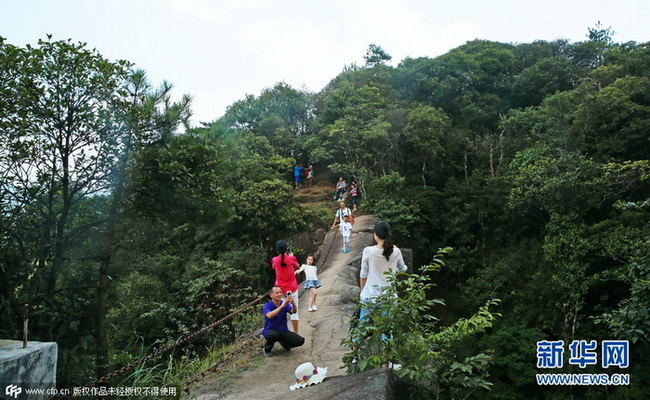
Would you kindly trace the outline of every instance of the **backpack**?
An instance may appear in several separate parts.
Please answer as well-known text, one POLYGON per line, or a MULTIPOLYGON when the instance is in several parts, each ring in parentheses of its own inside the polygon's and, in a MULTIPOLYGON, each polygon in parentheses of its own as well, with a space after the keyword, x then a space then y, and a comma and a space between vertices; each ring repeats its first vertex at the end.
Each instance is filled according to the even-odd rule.
POLYGON ((346 207, 346 208, 342 210, 342 209, 339 208, 337 211, 337 216, 339 220, 339 224, 343 222, 343 218, 345 215, 349 216, 351 224, 354 224, 354 218, 352 213, 349 208, 346 207))

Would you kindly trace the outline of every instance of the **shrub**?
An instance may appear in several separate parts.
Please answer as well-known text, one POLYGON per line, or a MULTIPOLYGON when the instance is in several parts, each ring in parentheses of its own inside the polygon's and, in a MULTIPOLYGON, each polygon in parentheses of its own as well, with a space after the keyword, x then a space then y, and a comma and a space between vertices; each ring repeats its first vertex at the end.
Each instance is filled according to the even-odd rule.
POLYGON ((390 362, 402 364, 402 368, 394 373, 399 377, 408 379, 412 385, 412 397, 417 398, 450 398, 465 397, 480 388, 489 389, 491 385, 485 378, 491 359, 488 355, 482 353, 459 360, 454 351, 454 346, 466 339, 491 327, 493 322, 501 314, 490 312, 489 307, 498 304, 499 300, 490 300, 469 318, 459 320, 449 326, 443 327, 438 326, 438 318, 433 315, 433 307, 444 304, 444 300, 427 298, 427 294, 436 285, 431 282, 430 274, 439 270, 443 264, 441 258, 452 249, 446 248, 439 251, 432 264, 423 267, 420 274, 401 273, 389 276, 390 286, 384 289, 380 297, 373 303, 360 304, 370 309, 369 317, 371 322, 353 323, 349 337, 342 342, 352 350, 342 358, 351 373, 383 366, 390 362))

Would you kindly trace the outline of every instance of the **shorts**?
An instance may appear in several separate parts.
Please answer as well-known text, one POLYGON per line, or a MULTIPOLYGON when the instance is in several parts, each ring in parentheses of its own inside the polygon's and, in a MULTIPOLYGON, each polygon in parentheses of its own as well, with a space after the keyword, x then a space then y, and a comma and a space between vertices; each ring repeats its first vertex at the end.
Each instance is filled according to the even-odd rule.
POLYGON ((315 288, 320 288, 322 285, 320 281, 318 280, 307 280, 305 283, 304 288, 307 289, 314 287, 315 288))
POLYGON ((351 202, 352 205, 356 205, 357 203, 357 196, 352 196, 351 198, 350 196, 351 202))
POLYGON ((295 182, 300 182, 298 183, 302 182, 302 179, 300 175, 296 175, 295 178, 295 182))
POLYGON ((299 292, 297 291, 293 293, 292 294, 292 295, 294 302, 296 306, 296 313, 290 314, 290 319, 293 320, 299 320, 299 292))

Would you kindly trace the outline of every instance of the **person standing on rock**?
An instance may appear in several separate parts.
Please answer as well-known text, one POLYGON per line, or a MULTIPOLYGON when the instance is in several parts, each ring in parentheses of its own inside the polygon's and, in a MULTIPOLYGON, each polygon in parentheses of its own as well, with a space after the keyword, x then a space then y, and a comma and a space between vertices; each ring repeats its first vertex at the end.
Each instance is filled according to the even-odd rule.
POLYGON ((302 176, 304 169, 301 163, 298 163, 294 168, 294 181, 295 186, 294 189, 299 189, 301 186, 302 180, 302 176))
POLYGON ((311 254, 307 256, 306 263, 301 266, 300 269, 296 270, 295 273, 297 275, 301 272, 305 271, 306 279, 304 288, 310 290, 310 299, 308 311, 317 311, 316 298, 317 295, 316 290, 322 286, 321 282, 318 279, 317 272, 317 268, 315 264, 315 257, 311 254))
MULTIPOLYGON (((347 209, 345 202, 341 201, 339 204, 340 208, 336 212, 331 229, 334 229, 338 222, 338 225, 343 235, 342 226, 344 222, 344 217, 347 216, 350 218, 350 223, 354 225, 354 218, 352 213, 348 207, 347 209)), ((345 239, 342 234, 341 241, 342 248, 345 249, 345 239)))
MULTIPOLYGON (((376 245, 367 247, 363 250, 362 256, 360 276, 360 299, 362 304, 359 321, 360 324, 368 323, 370 308, 369 304, 375 303, 377 298, 381 295, 383 288, 389 286, 385 272, 393 273, 406 271, 407 267, 404 262, 400 249, 393 245, 390 225, 386 222, 380 221, 373 228, 373 235, 376 245)), ((399 364, 392 366, 397 369, 399 364)))
POLYGON ((351 220, 350 221, 353 225, 354 221, 354 220, 352 212, 347 206, 346 208, 346 204, 343 200, 339 204, 339 208, 336 212, 331 229, 335 229, 334 228, 337 224, 341 224, 344 220, 344 216, 349 216, 351 220))
POLYGON ((384 272, 403 272, 407 270, 402 254, 399 248, 393 245, 390 225, 386 222, 382 221, 376 223, 373 229, 373 237, 376 245, 367 247, 363 250, 360 275, 360 286, 361 292, 360 297, 362 301, 373 301, 380 295, 383 288, 389 285, 384 272))
POLYGON ((306 178, 308 185, 308 187, 311 187, 312 185, 315 174, 313 166, 311 163, 309 163, 307 169, 306 167, 307 174, 306 178))
POLYGON ((352 225, 350 221, 352 215, 344 215, 344 221, 340 225, 340 234, 341 232, 343 246, 342 247, 342 253, 346 253, 350 252, 350 240, 352 232, 352 225))
POLYGON ((349 192, 351 204, 353 207, 352 211, 355 212, 357 209, 358 193, 358 189, 356 183, 352 183, 351 185, 350 192, 349 192))
POLYGON ((263 306, 263 312, 265 319, 265 325, 263 331, 263 336, 267 339, 264 348, 264 355, 271 356, 272 347, 278 341, 285 350, 290 350, 291 348, 298 347, 304 344, 305 339, 296 333, 289 331, 287 324, 287 314, 293 314, 297 312, 298 308, 291 294, 283 298, 283 290, 278 286, 274 286, 269 292, 270 301, 263 306))
POLYGON ((286 241, 282 240, 276 241, 276 250, 278 255, 271 260, 271 266, 275 272, 276 279, 274 284, 282 289, 282 294, 286 294, 289 292, 295 294, 294 300, 295 304, 295 312, 290 315, 294 333, 298 333, 298 323, 299 319, 298 306, 299 301, 298 294, 298 286, 296 278, 295 271, 300 265, 289 249, 286 241))

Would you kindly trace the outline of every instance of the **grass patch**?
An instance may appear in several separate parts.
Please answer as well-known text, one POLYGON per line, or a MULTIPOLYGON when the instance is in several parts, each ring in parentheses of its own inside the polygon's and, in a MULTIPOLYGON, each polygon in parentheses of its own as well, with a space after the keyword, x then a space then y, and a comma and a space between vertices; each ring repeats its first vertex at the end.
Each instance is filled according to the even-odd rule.
POLYGON ((231 384, 240 377, 246 371, 257 368, 261 365, 264 357, 261 351, 264 339, 248 339, 248 340, 231 345, 224 349, 220 357, 215 357, 213 363, 205 363, 205 368, 197 372, 189 379, 183 381, 183 389, 189 389, 189 397, 186 391, 185 395, 190 399, 194 398, 199 395, 209 393, 222 393, 226 392, 231 384))

